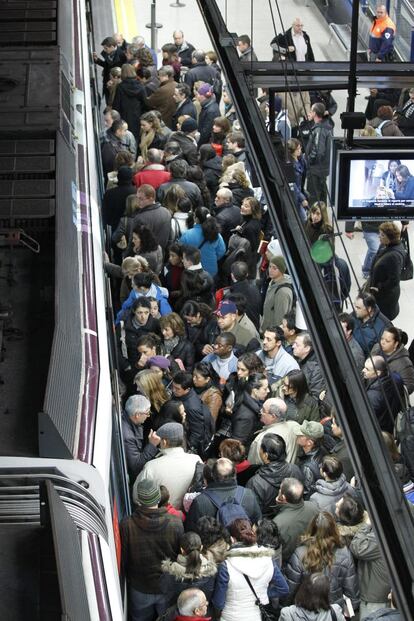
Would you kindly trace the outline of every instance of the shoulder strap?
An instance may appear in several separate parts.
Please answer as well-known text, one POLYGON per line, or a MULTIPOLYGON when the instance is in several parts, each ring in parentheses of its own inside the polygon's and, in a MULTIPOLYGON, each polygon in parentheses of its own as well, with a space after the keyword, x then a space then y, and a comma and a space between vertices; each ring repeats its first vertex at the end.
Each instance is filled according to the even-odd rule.
POLYGON ((223 503, 221 503, 219 498, 212 492, 205 488, 204 493, 211 501, 215 506, 219 510, 223 503))
POLYGON ((205 244, 207 243, 207 240, 204 239, 202 243, 198 246, 198 249, 201 249, 204 245, 205 244))
POLYGON ((332 621, 337 621, 337 616, 335 611, 333 607, 331 606, 330 605, 330 609, 332 621))
POLYGON ((243 499, 245 491, 245 488, 240 486, 237 486, 236 493, 234 497, 234 501, 235 499, 237 503, 241 505, 241 503, 243 499))
MULTIPOLYGON (((243 573, 243 576, 248 584, 256 600, 256 602, 254 602, 258 605, 261 603, 253 586, 249 578, 246 574, 243 573)), ((334 620, 336 621, 336 619, 334 620)))

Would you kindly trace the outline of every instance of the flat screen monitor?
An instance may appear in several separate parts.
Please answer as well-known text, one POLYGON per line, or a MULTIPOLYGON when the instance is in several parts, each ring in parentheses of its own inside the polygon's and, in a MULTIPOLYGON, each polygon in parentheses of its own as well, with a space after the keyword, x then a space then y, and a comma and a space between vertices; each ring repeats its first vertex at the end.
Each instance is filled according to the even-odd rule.
POLYGON ((414 219, 414 151, 410 150, 363 149, 337 150, 337 164, 335 178, 336 189, 335 193, 338 219, 344 220, 361 219, 373 219, 377 220, 392 219, 414 219))

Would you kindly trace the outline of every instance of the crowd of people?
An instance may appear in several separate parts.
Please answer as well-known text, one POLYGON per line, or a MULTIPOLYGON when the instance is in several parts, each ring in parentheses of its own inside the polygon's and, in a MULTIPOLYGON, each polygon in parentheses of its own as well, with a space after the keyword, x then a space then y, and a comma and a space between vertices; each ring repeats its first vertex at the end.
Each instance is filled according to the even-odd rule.
MULTIPOLYGON (((134 512, 121 523, 122 561, 129 585, 129 608, 132 621, 215 619, 340 621, 358 615, 358 619, 399 619, 391 593, 392 584, 354 472, 311 337, 300 316, 296 294, 257 179, 253 155, 248 150, 214 52, 197 49, 177 30, 171 42, 162 47, 162 64, 157 69, 157 57, 140 36, 128 44, 119 33, 104 40, 102 56, 94 59, 103 69, 105 107, 101 149, 106 188, 101 212, 111 248, 105 267, 111 278, 123 406, 122 430, 134 512)), ((360 224, 369 249, 363 267, 366 283, 355 299, 353 313, 342 312, 350 289, 349 266, 335 254, 326 190, 335 103, 329 93, 310 93, 307 140, 296 134, 281 134, 296 174, 293 195, 309 244, 328 238, 333 258, 320 268, 369 399, 398 478, 408 497, 414 474, 411 441, 395 444, 395 420, 414 388, 414 366, 407 346, 407 335, 392 324, 399 311, 400 279, 408 258, 400 239, 407 226, 389 222, 360 224)), ((310 39, 297 18, 284 40, 274 42, 279 53, 299 55, 297 60, 314 60, 310 39)), ((256 59, 248 35, 242 35, 237 43, 242 62, 256 59)))

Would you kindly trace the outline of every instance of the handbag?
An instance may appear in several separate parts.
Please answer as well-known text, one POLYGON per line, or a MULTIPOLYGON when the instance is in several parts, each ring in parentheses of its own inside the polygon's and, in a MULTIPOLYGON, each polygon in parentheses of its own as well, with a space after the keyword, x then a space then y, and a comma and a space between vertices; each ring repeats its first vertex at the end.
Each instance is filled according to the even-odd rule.
POLYGON ((255 603, 259 608, 262 621, 276 621, 277 617, 277 613, 271 606, 271 604, 266 605, 262 603, 258 597, 254 588, 248 576, 243 573, 243 575, 251 590, 255 598, 255 603))

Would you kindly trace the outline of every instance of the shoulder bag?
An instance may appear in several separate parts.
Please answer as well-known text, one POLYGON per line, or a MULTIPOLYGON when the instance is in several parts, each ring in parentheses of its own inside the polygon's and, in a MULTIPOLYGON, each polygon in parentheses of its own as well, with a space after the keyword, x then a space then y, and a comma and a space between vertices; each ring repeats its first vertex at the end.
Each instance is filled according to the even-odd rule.
POLYGON ((261 616, 262 621, 276 621, 277 615, 276 610, 271 609, 271 604, 267 605, 263 604, 258 597, 254 588, 249 578, 245 573, 243 575, 250 588, 255 598, 255 603, 259 608, 261 616))

